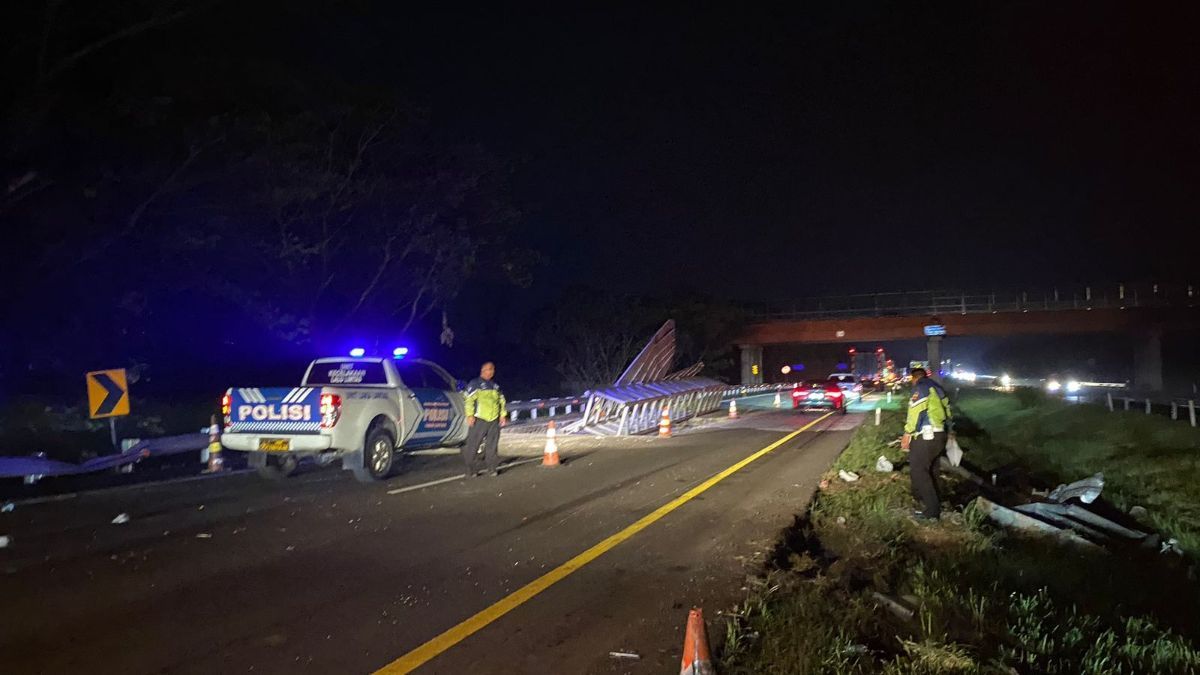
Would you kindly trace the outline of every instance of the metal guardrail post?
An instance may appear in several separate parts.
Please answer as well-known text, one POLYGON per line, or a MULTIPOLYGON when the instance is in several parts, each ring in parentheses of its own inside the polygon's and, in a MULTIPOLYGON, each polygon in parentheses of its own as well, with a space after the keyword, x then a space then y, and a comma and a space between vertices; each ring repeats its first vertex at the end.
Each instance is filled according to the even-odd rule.
POLYGON ((1149 398, 1145 398, 1145 412, 1147 415, 1151 414, 1151 402, 1149 398))
POLYGON ((1128 397, 1124 397, 1126 398, 1123 398, 1124 406, 1124 410, 1129 412, 1130 408, 1130 400, 1128 397))
POLYGON ((1171 420, 1178 420, 1178 409, 1176 401, 1172 400, 1171 403, 1171 420))
POLYGON ((1194 399, 1189 399, 1188 403, 1189 411, 1189 417, 1190 423, 1192 427, 1197 427, 1195 407, 1195 403, 1194 399))
POLYGON ((1106 392, 1107 406, 1109 411, 1112 412, 1114 411, 1114 404, 1112 394, 1111 392, 1106 392))

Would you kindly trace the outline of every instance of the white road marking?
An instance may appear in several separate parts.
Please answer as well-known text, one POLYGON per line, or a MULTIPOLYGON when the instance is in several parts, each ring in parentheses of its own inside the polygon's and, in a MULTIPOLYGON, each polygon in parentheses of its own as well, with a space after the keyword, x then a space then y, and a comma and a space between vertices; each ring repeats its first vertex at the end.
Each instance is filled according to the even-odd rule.
MULTIPOLYGON (((456 475, 422 483, 389 490, 386 494, 393 495, 414 491, 447 483, 466 479, 463 474, 456 475)), ((542 461, 542 457, 535 457, 511 462, 501 465, 500 469, 506 469, 525 464, 542 461)))

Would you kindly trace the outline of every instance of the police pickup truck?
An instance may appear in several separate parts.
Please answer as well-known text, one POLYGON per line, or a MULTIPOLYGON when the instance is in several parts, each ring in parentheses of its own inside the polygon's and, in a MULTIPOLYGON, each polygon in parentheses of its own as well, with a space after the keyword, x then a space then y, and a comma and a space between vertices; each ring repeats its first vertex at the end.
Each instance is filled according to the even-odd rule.
POLYGON ((343 466, 363 481, 384 480, 398 468, 398 456, 403 450, 461 444, 466 438, 464 398, 456 381, 444 369, 429 361, 407 358, 407 349, 397 348, 391 358, 364 357, 362 350, 354 349, 350 358, 320 358, 310 364, 300 386, 279 388, 235 387, 228 389, 221 400, 224 417, 223 447, 250 453, 250 463, 262 475, 273 479, 293 474, 302 458, 310 458, 323 465, 340 458, 343 466))

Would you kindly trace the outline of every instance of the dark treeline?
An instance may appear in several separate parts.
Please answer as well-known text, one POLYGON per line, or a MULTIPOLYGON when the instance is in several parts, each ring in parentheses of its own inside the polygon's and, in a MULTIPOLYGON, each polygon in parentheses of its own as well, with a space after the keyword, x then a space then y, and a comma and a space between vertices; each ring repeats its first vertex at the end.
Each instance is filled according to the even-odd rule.
POLYGON ((51 0, 16 7, 0 29, 7 50, 0 80, 0 221, 6 238, 0 350, 0 399, 29 396, 57 404, 81 400, 84 370, 127 367, 138 397, 207 397, 233 383, 291 383, 313 354, 340 353, 356 344, 385 349, 405 341, 466 377, 483 357, 505 361, 501 371, 516 395, 550 394, 602 383, 615 375, 665 318, 680 319, 681 362, 704 359, 719 373, 731 369, 727 338, 731 311, 708 299, 644 300, 595 289, 566 289, 541 312, 507 307, 496 299, 539 282, 536 273, 554 261, 517 233, 523 220, 509 183, 517 163, 442 123, 417 97, 378 82, 386 63, 367 72, 343 52, 376 39, 353 8, 318 2, 242 4, 215 2, 76 3, 51 0))
POLYGON ((263 4, 256 9, 214 2, 76 3, 52 1, 21 6, 2 29, 8 51, 3 72, 0 218, 6 238, 0 394, 55 389, 93 367, 126 367, 145 380, 201 376, 220 363, 288 363, 316 352, 345 349, 351 342, 399 340, 417 334, 438 343, 443 316, 468 283, 528 285, 533 254, 505 241, 519 215, 506 190, 511 167, 468 138, 444 135, 420 104, 388 88, 363 86, 328 58, 306 51, 302 37, 337 27, 329 3, 263 4))

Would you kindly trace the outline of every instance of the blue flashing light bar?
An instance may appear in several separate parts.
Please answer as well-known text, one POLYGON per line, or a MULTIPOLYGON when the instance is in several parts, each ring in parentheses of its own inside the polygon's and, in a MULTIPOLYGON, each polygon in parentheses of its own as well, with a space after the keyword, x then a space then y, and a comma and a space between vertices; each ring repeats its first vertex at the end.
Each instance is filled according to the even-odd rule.
POLYGON ((406 347, 398 347, 393 350, 393 357, 396 359, 404 359, 408 354, 410 350, 406 347))
POLYGON ((357 347, 352 349, 351 349, 349 353, 351 357, 357 358, 365 356, 365 349, 361 347, 357 347))

